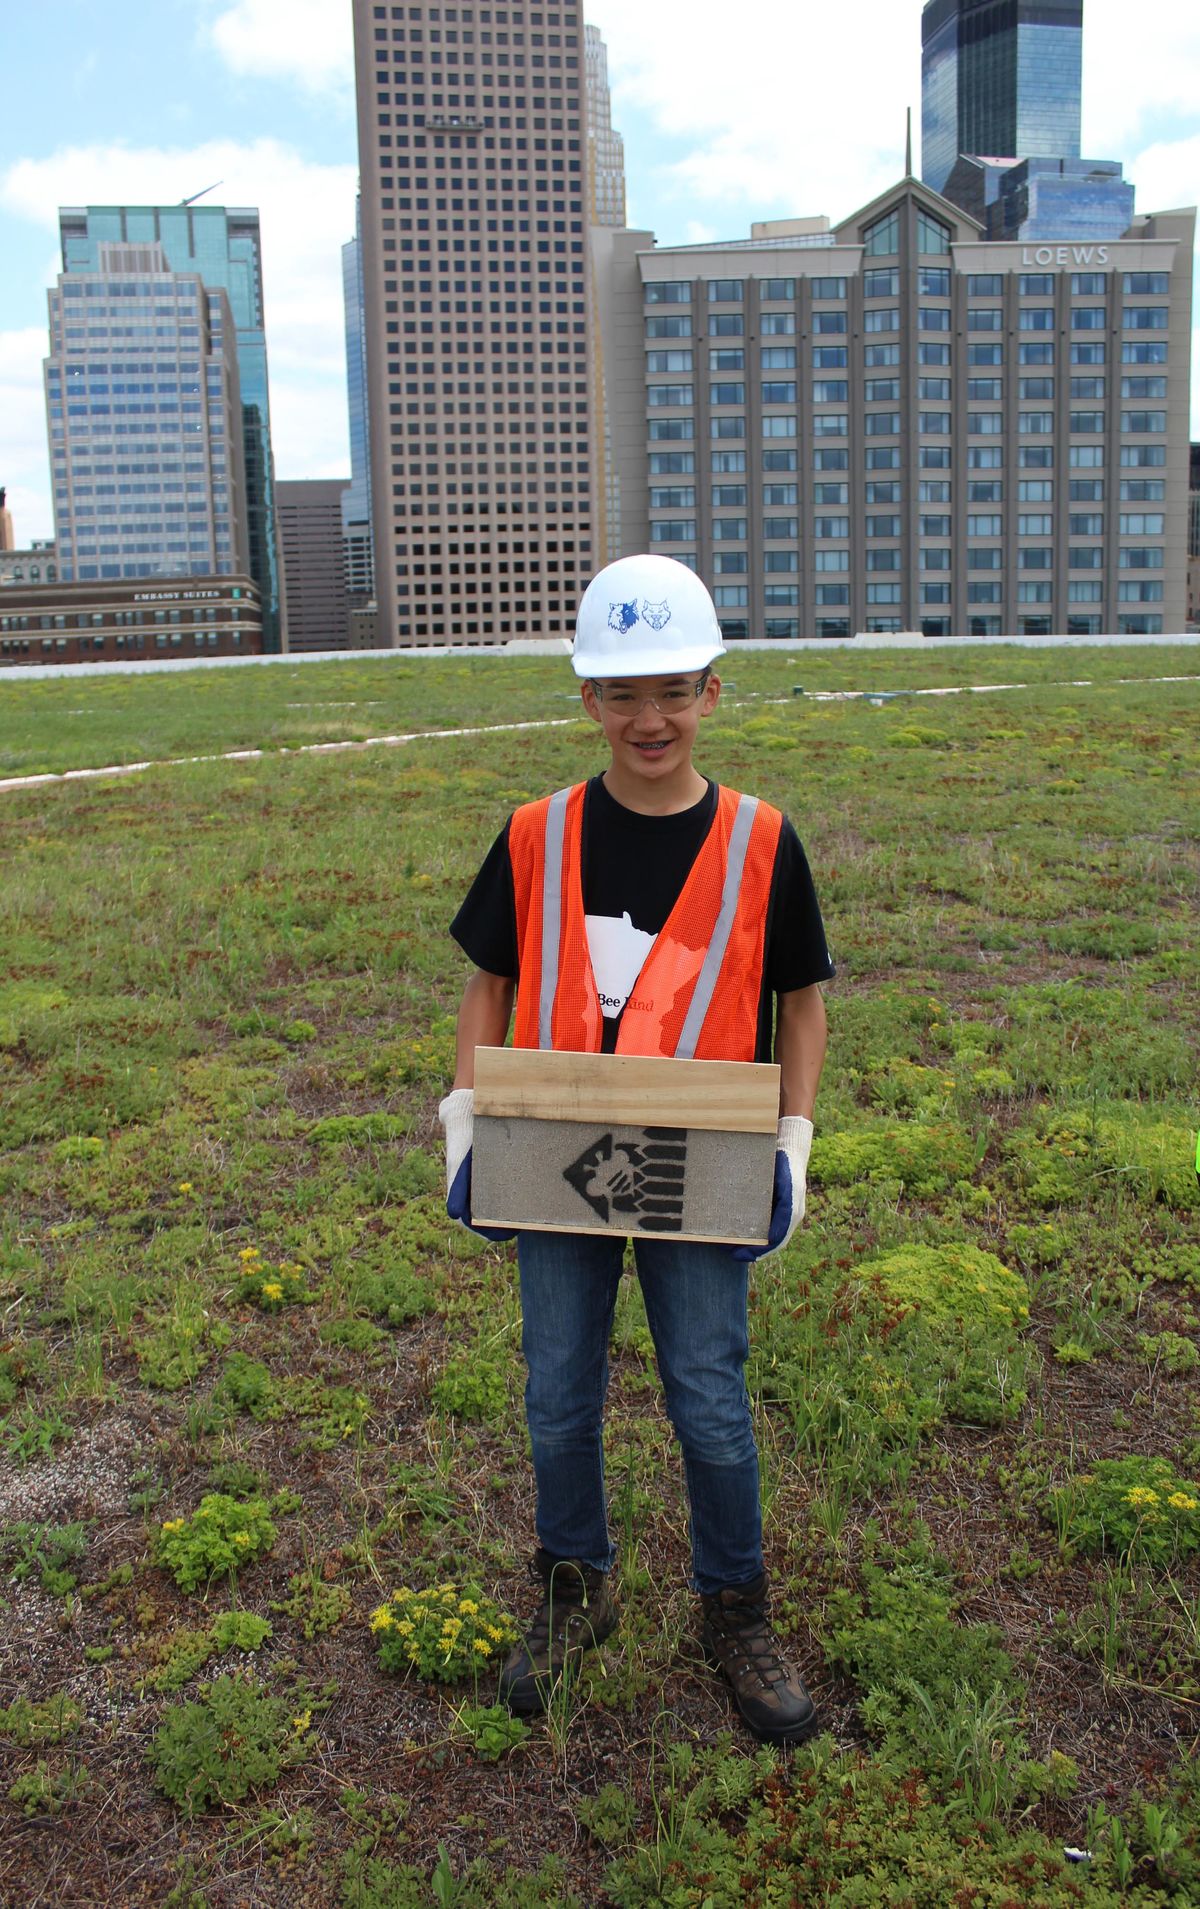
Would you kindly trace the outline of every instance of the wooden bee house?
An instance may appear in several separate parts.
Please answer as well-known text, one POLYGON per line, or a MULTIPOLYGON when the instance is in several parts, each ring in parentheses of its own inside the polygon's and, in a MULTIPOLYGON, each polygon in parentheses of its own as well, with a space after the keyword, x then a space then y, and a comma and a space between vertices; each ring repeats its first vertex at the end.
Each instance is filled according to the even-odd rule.
POLYGON ((481 1047, 475 1053, 472 1217, 478 1225, 760 1245, 766 1242, 771 1213, 780 1075, 776 1065, 481 1047))

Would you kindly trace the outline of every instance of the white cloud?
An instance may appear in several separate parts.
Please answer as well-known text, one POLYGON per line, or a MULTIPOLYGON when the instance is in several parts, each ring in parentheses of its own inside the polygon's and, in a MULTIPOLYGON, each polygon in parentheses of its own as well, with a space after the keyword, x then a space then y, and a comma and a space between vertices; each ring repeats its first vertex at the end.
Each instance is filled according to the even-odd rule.
MULTIPOLYGON (((777 0, 741 0, 737 34, 729 33, 727 0, 698 0, 686 9, 681 0, 592 0, 587 13, 607 40, 616 124, 632 110, 645 115, 683 151, 666 170, 666 190, 679 207, 680 230, 660 235, 666 240, 684 237, 686 218, 718 226, 723 237, 738 237, 754 216, 822 213, 843 218, 903 172, 905 108, 911 104, 919 130, 920 77, 919 13, 889 5, 876 9, 848 50, 848 15, 835 9, 780 8, 777 0)), ((640 195, 637 178, 629 182, 635 208, 640 195)))
POLYGON ((41 365, 47 349, 46 333, 42 327, 0 331, 0 480, 7 488, 7 505, 13 517, 18 546, 54 535, 48 476, 48 452, 41 365))
POLYGON ((216 17, 208 33, 219 56, 240 76, 290 80, 310 94, 348 95, 353 89, 352 15, 349 0, 333 4, 328 0, 240 0, 216 17))
MULTIPOLYGON (((246 144, 222 140, 180 148, 117 146, 66 148, 46 158, 18 160, 0 175, 0 206, 55 233, 60 205, 173 202, 216 179, 222 182, 210 202, 259 207, 261 218, 265 307, 275 461, 279 477, 349 474, 340 246, 353 232, 356 169, 351 165, 315 165, 278 140, 262 139, 246 144)), ((49 500, 40 371, 47 340, 43 331, 14 336, 38 343, 12 360, 12 398, 22 418, 38 418, 41 481, 26 480, 45 500, 36 518, 49 517, 49 500)), ((4 402, 0 450, 9 442, 9 402, 4 402)))
MULTIPOLYGON (((1177 116, 1194 126, 1200 87, 1200 14, 1190 0, 1141 0, 1134 17, 1126 0, 1086 0, 1083 39, 1083 152, 1090 158, 1123 158, 1171 118, 1177 116)), ((1197 190, 1194 182, 1186 202, 1193 203, 1197 190)), ((1131 165, 1125 171, 1140 185, 1131 165)))

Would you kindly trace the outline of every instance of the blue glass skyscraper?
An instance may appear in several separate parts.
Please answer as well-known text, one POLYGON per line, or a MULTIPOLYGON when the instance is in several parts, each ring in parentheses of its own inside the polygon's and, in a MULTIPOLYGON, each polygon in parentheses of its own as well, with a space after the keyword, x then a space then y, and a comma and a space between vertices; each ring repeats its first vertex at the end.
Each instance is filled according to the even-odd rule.
POLYGON ((1082 0, 927 0, 922 17, 922 179, 941 193, 959 154, 1015 159, 1036 156, 1078 158, 1080 151, 1082 0))
POLYGON ((342 247, 351 479, 340 500, 347 590, 352 597, 370 598, 374 591, 371 490, 364 301, 361 242, 361 198, 356 203, 356 235, 342 247))
POLYGON ((199 274, 207 288, 226 292, 234 324, 241 396, 250 572, 262 595, 264 650, 281 648, 280 583, 263 305, 260 218, 257 210, 181 204, 172 206, 98 206, 60 210, 63 269, 66 274, 97 271, 101 243, 160 244, 170 271, 199 274))
POLYGON ((171 273, 161 246, 99 242, 95 269, 63 273, 49 295, 50 347, 45 373, 59 571, 64 582, 102 582, 144 577, 245 575, 248 560, 241 402, 231 312, 224 291, 207 289, 198 273, 171 273))

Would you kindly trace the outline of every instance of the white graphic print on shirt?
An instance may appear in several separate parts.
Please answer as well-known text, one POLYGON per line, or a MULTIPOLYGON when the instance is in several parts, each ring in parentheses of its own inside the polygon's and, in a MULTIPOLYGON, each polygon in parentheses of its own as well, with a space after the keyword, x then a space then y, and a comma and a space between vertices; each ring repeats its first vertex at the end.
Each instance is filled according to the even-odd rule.
POLYGON ((589 952, 604 1017, 616 1019, 620 1014, 657 937, 635 928, 627 911, 619 918, 587 914, 585 918, 589 952))

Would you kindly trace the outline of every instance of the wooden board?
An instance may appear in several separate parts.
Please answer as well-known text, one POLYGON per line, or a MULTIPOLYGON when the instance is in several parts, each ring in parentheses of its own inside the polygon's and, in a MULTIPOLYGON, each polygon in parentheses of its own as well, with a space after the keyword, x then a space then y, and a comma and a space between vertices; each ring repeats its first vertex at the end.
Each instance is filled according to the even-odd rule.
POLYGON ((631 1123, 775 1134, 779 1115, 780 1070, 777 1065, 487 1047, 475 1048, 474 1114, 631 1123))
POLYGON ((765 1244, 770 1217, 778 1114, 779 1070, 774 1066, 477 1048, 471 1214, 478 1224, 524 1229, 752 1244, 765 1244))

